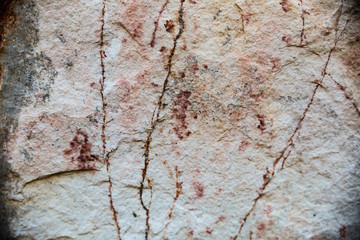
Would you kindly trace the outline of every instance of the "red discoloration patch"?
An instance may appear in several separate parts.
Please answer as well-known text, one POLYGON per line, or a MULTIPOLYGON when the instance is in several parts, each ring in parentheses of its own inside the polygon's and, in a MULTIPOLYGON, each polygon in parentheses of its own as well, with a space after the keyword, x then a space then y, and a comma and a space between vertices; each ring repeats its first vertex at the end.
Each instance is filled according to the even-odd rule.
POLYGON ((134 0, 132 1, 119 3, 122 4, 117 8, 120 9, 115 19, 115 23, 119 24, 118 25, 123 27, 131 34, 132 38, 139 40, 144 36, 143 24, 147 18, 147 12, 149 9, 148 5, 143 2, 144 1, 138 1, 134 0))
POLYGON ((288 0, 283 0, 280 2, 280 6, 281 5, 284 12, 289 12, 291 10, 291 6, 288 0))
POLYGON ((250 144, 251 143, 245 140, 243 140, 240 145, 238 149, 240 152, 243 152, 250 144))
POLYGON ((292 38, 291 36, 283 36, 282 39, 282 41, 284 41, 288 47, 289 45, 290 47, 292 38))
MULTIPOLYGON (((243 90, 246 94, 246 101, 249 101, 249 105, 255 110, 259 104, 262 99, 266 98, 269 93, 265 91, 268 85, 268 80, 272 78, 274 73, 273 68, 273 63, 271 63, 271 59, 275 59, 272 55, 261 50, 261 51, 256 52, 239 57, 239 71, 241 75, 241 79, 243 82, 243 90)), ((241 112, 237 112, 238 118, 240 121, 242 117, 241 112)), ((240 111, 237 108, 236 111, 240 111)))
POLYGON ((257 231, 256 235, 257 239, 268 239, 266 235, 267 227, 265 223, 261 222, 259 223, 258 223, 256 227, 257 231))
POLYGON ((183 77, 184 79, 186 75, 185 74, 183 71, 179 71, 179 77, 183 79, 183 77))
POLYGON ((346 236, 346 226, 342 224, 341 223, 341 227, 339 229, 340 238, 345 238, 346 236))
POLYGON ((167 50, 168 49, 164 46, 162 46, 159 51, 162 53, 166 52, 167 50))
POLYGON ((210 235, 211 235, 213 231, 214 230, 209 227, 206 227, 206 233, 210 235))
POLYGON ((278 58, 270 58, 270 62, 272 65, 272 70, 278 69, 280 66, 280 59, 278 58))
POLYGON ((248 1, 244 1, 246 2, 243 2, 241 9, 241 13, 243 17, 243 22, 244 20, 246 24, 249 24, 251 19, 251 16, 254 14, 252 10, 252 5, 248 1))
POLYGON ((129 103, 129 100, 130 102, 132 96, 131 96, 134 92, 134 88, 131 84, 127 79, 121 78, 115 86, 117 88, 119 88, 119 91, 121 98, 119 98, 119 101, 123 103, 129 103))
POLYGON ((197 71, 199 71, 199 67, 197 62, 196 62, 191 65, 190 66, 190 72, 194 74, 196 74, 197 71))
POLYGON ((226 220, 226 216, 221 215, 218 219, 219 222, 222 222, 226 220))
POLYGON ((259 121, 259 123, 257 127, 258 128, 263 132, 265 129, 266 131, 266 127, 265 118, 267 118, 263 115, 258 114, 257 117, 259 121))
POLYGON ((77 133, 70 143, 70 149, 66 149, 64 152, 64 155, 67 156, 71 155, 71 161, 77 165, 78 169, 91 169, 95 168, 95 163, 99 160, 99 156, 91 153, 92 145, 88 140, 88 136, 85 131, 79 130, 78 129, 77 133))
POLYGON ((156 88, 157 88, 161 85, 154 83, 150 83, 151 85, 152 86, 156 88))
POLYGON ((186 50, 187 48, 186 42, 185 41, 181 47, 182 50, 186 50))
POLYGON ((270 205, 266 205, 265 210, 264 208, 264 212, 268 218, 269 216, 270 218, 270 215, 272 211, 272 207, 270 205))
POLYGON ((191 105, 191 102, 187 99, 189 99, 191 95, 191 91, 185 91, 181 90, 177 97, 176 101, 174 103, 173 115, 178 121, 178 122, 174 128, 175 132, 180 140, 182 140, 187 137, 192 133, 186 129, 188 124, 186 121, 186 112, 187 108, 191 105))
POLYGON ((262 231, 266 229, 266 225, 263 223, 259 223, 257 226, 257 230, 262 231))
POLYGON ((187 237, 192 237, 194 234, 194 230, 190 230, 187 234, 187 237))
POLYGON ((326 27, 322 30, 321 30, 320 34, 323 36, 327 36, 330 35, 333 29, 328 27, 326 27))
POLYGON ((249 233, 249 239, 252 240, 253 238, 252 239, 253 232, 251 230, 249 233))
MULTIPOLYGON (((271 218, 272 207, 269 205, 265 205, 262 216, 259 216, 259 219, 261 219, 256 225, 256 239, 270 239, 267 235, 267 230, 271 229, 272 224, 273 226, 273 221, 271 218)), ((251 232, 250 234, 252 235, 253 233, 251 232)), ((276 239, 274 238, 270 238, 272 239, 276 239)), ((265 175, 264 178, 266 178, 265 175)))
POLYGON ((142 16, 143 14, 143 9, 141 9, 141 4, 140 6, 136 4, 131 4, 127 10, 126 13, 127 18, 130 24, 128 27, 132 33, 135 38, 141 38, 143 35, 143 25, 142 21, 137 21, 137 16, 142 16))
POLYGON ((243 119, 243 116, 241 112, 237 110, 235 110, 231 112, 230 112, 229 116, 230 114, 231 124, 234 125, 235 125, 243 119))
POLYGON ((202 198, 204 195, 204 190, 205 190, 203 185, 199 182, 193 182, 193 184, 192 185, 195 191, 196 199, 202 198))
POLYGON ((166 29, 167 32, 172 33, 173 33, 175 29, 175 25, 173 21, 171 20, 166 20, 166 23, 164 25, 166 29))

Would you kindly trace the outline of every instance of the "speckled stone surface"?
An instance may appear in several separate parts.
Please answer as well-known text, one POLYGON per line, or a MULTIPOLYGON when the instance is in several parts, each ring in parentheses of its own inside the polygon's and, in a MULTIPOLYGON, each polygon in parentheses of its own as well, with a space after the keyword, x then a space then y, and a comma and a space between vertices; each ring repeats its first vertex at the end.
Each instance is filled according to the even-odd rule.
POLYGON ((121 239, 125 240, 150 239, 248 239, 291 240, 360 239, 360 6, 358 1, 344 0, 240 0, 234 1, 212 0, 56 0, 7 0, 0 4, 1 36, 0 54, 1 98, 1 196, 0 239, 121 239))

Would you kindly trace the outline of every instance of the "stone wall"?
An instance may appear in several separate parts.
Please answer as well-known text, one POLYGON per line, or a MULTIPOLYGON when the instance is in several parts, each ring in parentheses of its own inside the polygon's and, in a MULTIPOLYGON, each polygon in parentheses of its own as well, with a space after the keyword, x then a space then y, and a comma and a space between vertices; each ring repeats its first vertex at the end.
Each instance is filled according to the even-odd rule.
POLYGON ((343 239, 354 240, 360 238, 360 7, 359 1, 343 0, 156 0, 5 0, 0 3, 1 148, 0 173, 0 239, 230 239, 285 239, 343 239))

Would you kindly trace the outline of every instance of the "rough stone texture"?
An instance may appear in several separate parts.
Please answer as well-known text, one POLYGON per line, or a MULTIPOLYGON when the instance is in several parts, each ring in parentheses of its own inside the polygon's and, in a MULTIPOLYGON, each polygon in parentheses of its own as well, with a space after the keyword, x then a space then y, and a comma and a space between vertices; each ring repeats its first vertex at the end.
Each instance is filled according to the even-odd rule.
POLYGON ((78 0, 7 0, 0 3, 1 149, 0 239, 287 239, 360 239, 360 80, 360 7, 358 1, 343 0, 243 0, 233 1, 211 0, 78 0))

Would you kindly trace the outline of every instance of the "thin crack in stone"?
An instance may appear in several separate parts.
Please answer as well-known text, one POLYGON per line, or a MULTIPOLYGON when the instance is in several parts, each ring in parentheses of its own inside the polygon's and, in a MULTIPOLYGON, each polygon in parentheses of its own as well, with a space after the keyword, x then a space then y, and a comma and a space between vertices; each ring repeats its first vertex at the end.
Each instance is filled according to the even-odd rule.
POLYGON ((331 74, 328 73, 327 75, 330 77, 337 86, 344 94, 345 98, 350 101, 353 106, 355 110, 359 116, 360 118, 360 110, 357 103, 356 102, 352 96, 348 93, 347 94, 346 87, 341 84, 333 78, 331 74))
POLYGON ((300 15, 302 23, 302 28, 300 32, 300 42, 296 44, 287 44, 288 47, 297 47, 301 48, 306 46, 307 45, 306 41, 304 44, 304 40, 306 39, 305 30, 305 15, 308 14, 309 14, 305 9, 304 11, 303 0, 298 0, 300 1, 301 9, 301 15, 300 15))
POLYGON ((166 1, 163 5, 160 11, 159 10, 159 14, 156 21, 154 23, 154 30, 152 34, 152 39, 150 43, 150 46, 153 47, 155 46, 156 42, 155 43, 156 34, 158 27, 160 18, 162 14, 170 0, 166 0, 166 1))
POLYGON ((162 239, 165 240, 169 238, 166 238, 166 233, 169 226, 171 222, 171 220, 176 203, 181 194, 183 194, 182 187, 183 182, 181 182, 180 183, 179 178, 181 174, 181 171, 178 170, 178 166, 175 166, 176 181, 176 185, 175 197, 173 197, 173 201, 172 206, 170 210, 167 218, 168 222, 166 224, 164 229, 164 233, 162 239))
POLYGON ((302 21, 302 28, 300 36, 300 42, 299 44, 300 46, 303 45, 303 41, 305 36, 304 37, 305 27, 305 14, 307 13, 304 9, 303 4, 303 0, 300 0, 302 11, 301 17, 302 21))
MULTIPOLYGON (((335 27, 336 26, 335 38, 333 46, 329 51, 327 59, 321 72, 321 78, 318 82, 312 93, 310 100, 301 117, 295 129, 290 137, 287 142, 287 144, 283 150, 280 153, 279 157, 276 158, 273 163, 273 168, 271 172, 267 167, 267 172, 263 176, 263 185, 259 188, 258 192, 258 196, 254 199, 253 204, 249 211, 245 215, 242 219, 242 222, 240 226, 237 234, 230 239, 234 240, 238 239, 238 238, 241 233, 242 229, 251 213, 253 212, 256 206, 258 201, 264 194, 263 192, 271 181, 275 175, 276 166, 282 158, 283 160, 281 169, 283 169, 286 160, 289 156, 292 149, 289 150, 288 154, 285 155, 285 153, 290 147, 294 147, 295 142, 294 141, 294 136, 298 133, 301 128, 302 123, 304 120, 309 110, 313 103, 314 98, 326 75, 326 71, 331 58, 331 56, 336 47, 340 37, 345 30, 350 19, 347 20, 343 29, 338 36, 337 26, 340 20, 340 15, 336 19, 335 27)), ((340 14, 341 16, 343 5, 343 0, 342 0, 340 8, 340 14)))
POLYGON ((183 6, 184 0, 180 0, 179 21, 179 31, 174 40, 174 44, 171 52, 169 57, 168 66, 168 70, 167 75, 164 81, 162 91, 158 99, 157 105, 155 106, 150 123, 150 130, 147 137, 145 145, 144 160, 144 167, 142 171, 142 179, 140 183, 139 195, 141 204, 146 213, 146 220, 145 239, 147 240, 149 236, 150 227, 149 223, 150 211, 149 207, 146 207, 143 198, 143 191, 149 163, 150 162, 149 155, 149 150, 153 133, 155 129, 156 123, 159 117, 160 112, 162 105, 162 100, 165 93, 171 72, 172 64, 173 57, 176 49, 178 39, 180 38, 182 34, 184 29, 183 14, 183 6))
POLYGON ((242 31, 245 33, 245 25, 244 12, 242 8, 236 3, 235 4, 235 5, 238 9, 241 16, 242 31))
POLYGON ((112 190, 113 184, 111 179, 110 170, 110 160, 109 162, 110 154, 114 151, 107 152, 106 145, 106 137, 105 133, 106 129, 106 120, 107 114, 106 107, 107 105, 104 94, 105 76, 105 70, 104 59, 106 56, 104 49, 104 30, 105 22, 106 4, 106 0, 103 0, 102 7, 101 21, 102 23, 101 27, 100 40, 100 57, 102 72, 102 77, 99 81, 100 85, 100 91, 102 103, 103 118, 102 125, 102 131, 101 135, 102 141, 102 150, 104 161, 106 165, 106 169, 108 176, 108 180, 109 184, 108 188, 108 192, 110 207, 113 217, 114 222, 116 227, 118 239, 121 240, 120 228, 117 217, 117 213, 114 206, 112 194, 112 190))

